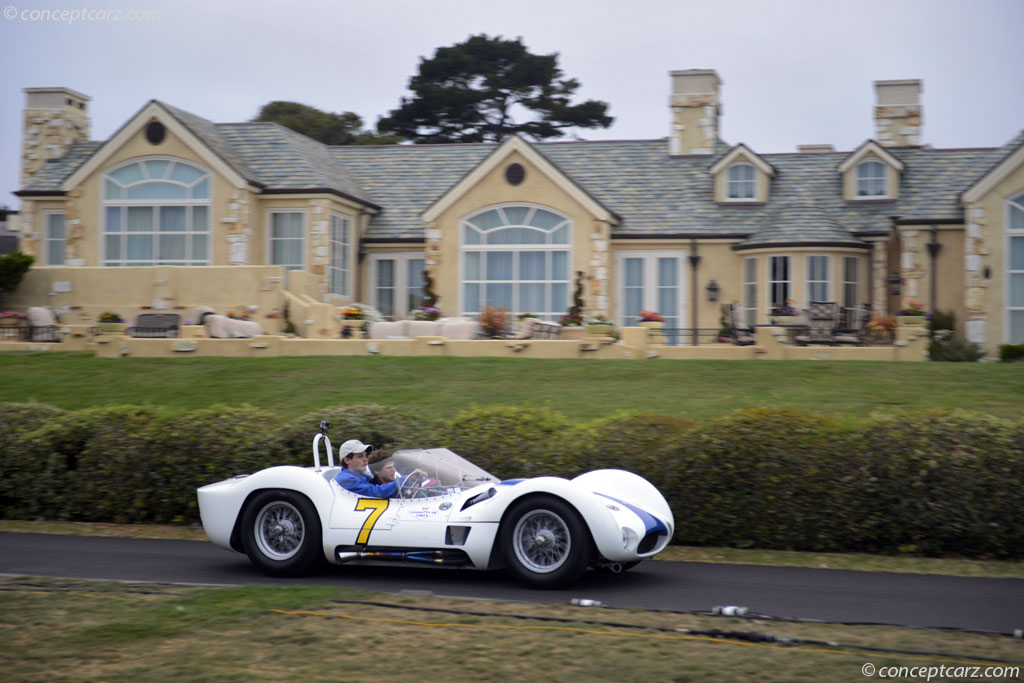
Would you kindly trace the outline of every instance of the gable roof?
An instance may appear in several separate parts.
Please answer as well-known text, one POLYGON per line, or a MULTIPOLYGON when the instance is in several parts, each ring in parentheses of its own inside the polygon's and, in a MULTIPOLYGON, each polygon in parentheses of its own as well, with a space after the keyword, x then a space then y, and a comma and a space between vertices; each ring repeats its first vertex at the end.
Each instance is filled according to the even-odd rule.
POLYGON ((965 202, 974 202, 982 196, 1014 170, 1024 164, 1024 129, 1003 148, 1007 151, 962 194, 965 202))
POLYGON ((717 174, 731 164, 737 159, 742 157, 750 161, 762 172, 771 177, 775 175, 775 170, 773 166, 765 161, 757 154, 743 143, 739 143, 730 151, 724 155, 711 167, 710 172, 713 174, 717 174))
POLYGON ((839 166, 839 172, 845 173, 861 160, 869 154, 873 154, 881 159, 890 166, 901 172, 904 171, 904 165, 877 142, 869 139, 863 143, 851 153, 848 156, 839 166))

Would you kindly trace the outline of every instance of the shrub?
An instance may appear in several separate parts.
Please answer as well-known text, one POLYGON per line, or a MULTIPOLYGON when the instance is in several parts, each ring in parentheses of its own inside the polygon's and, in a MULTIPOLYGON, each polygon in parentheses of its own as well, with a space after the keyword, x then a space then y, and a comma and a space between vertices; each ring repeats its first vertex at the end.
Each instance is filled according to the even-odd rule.
POLYGON ((27 498, 33 495, 40 485, 39 477, 45 470, 45 463, 27 453, 24 447, 24 435, 53 422, 64 415, 64 411, 44 404, 32 403, 20 404, 3 402, 0 406, 0 517, 11 518, 22 518, 29 515, 27 498))
POLYGON ((984 353, 980 347, 959 337, 954 336, 952 330, 943 329, 935 332, 928 346, 929 359, 933 361, 960 362, 976 362, 982 358, 984 353))
POLYGON ((999 346, 1000 360, 1004 362, 1024 361, 1024 344, 1019 344, 1015 345, 1011 344, 1003 344, 999 346))
POLYGON ((563 471, 574 426, 560 413, 533 407, 491 406, 470 408, 456 415, 445 428, 442 441, 450 448, 496 476, 503 478, 557 474, 563 471))

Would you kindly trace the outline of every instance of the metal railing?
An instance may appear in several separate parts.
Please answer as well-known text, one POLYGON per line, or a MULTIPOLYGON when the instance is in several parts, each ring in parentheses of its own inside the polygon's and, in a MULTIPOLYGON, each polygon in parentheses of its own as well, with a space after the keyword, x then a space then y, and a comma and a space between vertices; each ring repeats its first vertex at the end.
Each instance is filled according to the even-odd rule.
MULTIPOLYGON (((720 343, 720 328, 672 328, 665 327, 657 329, 649 329, 649 340, 651 344, 671 346, 696 345, 703 345, 720 343)), ((724 343, 732 343, 730 339, 724 343)))
POLYGON ((36 326, 25 324, 13 326, 0 326, 0 341, 37 342, 48 342, 53 343, 62 341, 63 334, 61 326, 54 325, 36 326))

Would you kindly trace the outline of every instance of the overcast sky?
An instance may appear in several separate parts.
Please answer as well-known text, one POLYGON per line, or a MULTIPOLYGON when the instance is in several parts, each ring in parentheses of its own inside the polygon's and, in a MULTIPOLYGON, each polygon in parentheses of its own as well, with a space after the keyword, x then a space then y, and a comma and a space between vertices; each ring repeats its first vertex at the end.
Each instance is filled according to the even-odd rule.
POLYGON ((65 86, 91 96, 92 139, 106 139, 148 100, 155 97, 218 123, 250 120, 268 100, 293 100, 331 111, 353 111, 369 125, 397 105, 420 58, 479 33, 521 38, 533 53, 559 53, 563 73, 582 81, 578 99, 606 100, 616 121, 610 129, 579 131, 585 139, 641 139, 665 137, 668 126, 669 70, 713 67, 723 80, 721 136, 729 143, 745 142, 757 152, 791 152, 800 143, 828 143, 847 151, 873 135, 874 80, 923 78, 924 142, 937 147, 1000 146, 1024 127, 1024 0, 515 0, 320 0, 294 3, 228 0, 69 0, 59 1, 1 0, 0 47, 6 67, 0 70, 0 204, 17 205, 19 158, 24 87, 65 86), (127 10, 157 8, 160 16, 137 21, 34 21, 32 9, 127 10))

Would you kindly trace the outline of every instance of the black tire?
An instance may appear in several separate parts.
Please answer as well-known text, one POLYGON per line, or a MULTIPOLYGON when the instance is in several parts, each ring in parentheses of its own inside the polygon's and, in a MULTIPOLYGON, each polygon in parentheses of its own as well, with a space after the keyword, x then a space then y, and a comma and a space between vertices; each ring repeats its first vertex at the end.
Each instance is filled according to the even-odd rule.
POLYGON ((592 542, 585 524, 575 509, 567 503, 551 496, 540 496, 526 499, 514 504, 502 524, 499 539, 501 549, 509 572, 520 582, 533 588, 554 589, 564 587, 576 581, 588 567, 592 554, 592 542))
POLYGON ((285 490, 267 490, 255 495, 249 502, 242 515, 241 528, 242 547, 252 563, 268 575, 279 577, 292 577, 305 574, 317 564, 323 553, 321 526, 318 514, 309 499, 297 492, 285 490))

